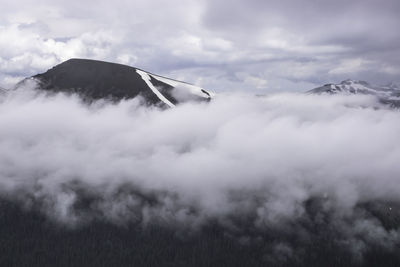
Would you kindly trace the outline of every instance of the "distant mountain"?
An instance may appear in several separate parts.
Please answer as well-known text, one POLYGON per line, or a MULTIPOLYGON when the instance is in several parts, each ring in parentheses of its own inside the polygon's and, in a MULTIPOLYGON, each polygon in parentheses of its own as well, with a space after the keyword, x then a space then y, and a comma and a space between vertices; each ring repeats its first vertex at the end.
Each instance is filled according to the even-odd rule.
POLYGON ((400 87, 396 84, 392 83, 382 86, 378 86, 372 85, 365 81, 345 80, 338 84, 326 84, 320 87, 308 91, 308 93, 317 94, 327 93, 328 94, 362 94, 373 95, 377 97, 382 103, 390 105, 394 107, 400 107, 400 87))
POLYGON ((89 101, 106 98, 114 100, 129 99, 140 95, 148 105, 158 105, 171 107, 179 103, 193 100, 200 101, 209 100, 214 94, 202 88, 183 82, 171 79, 150 73, 140 69, 120 64, 84 59, 70 59, 56 66, 42 74, 38 74, 19 83, 17 88, 31 79, 36 81, 39 89, 54 92, 76 93, 85 99, 89 101))

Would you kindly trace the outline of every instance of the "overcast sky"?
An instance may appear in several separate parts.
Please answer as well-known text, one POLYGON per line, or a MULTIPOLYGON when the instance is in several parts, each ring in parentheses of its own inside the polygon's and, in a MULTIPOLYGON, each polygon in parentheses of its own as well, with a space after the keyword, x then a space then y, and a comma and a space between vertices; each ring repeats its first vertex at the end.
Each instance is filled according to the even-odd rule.
POLYGON ((149 71, 194 83, 215 91, 243 90, 263 93, 279 91, 303 91, 328 82, 338 82, 348 78, 365 80, 375 83, 400 82, 400 0, 338 0, 334 1, 314 0, 184 0, 154 0, 150 1, 108 0, 63 1, 55 0, 22 0, 16 1, 0 0, 1 11, 0 22, 0 86, 7 88, 24 77, 45 71, 54 65, 73 57, 89 58, 129 64, 149 71))

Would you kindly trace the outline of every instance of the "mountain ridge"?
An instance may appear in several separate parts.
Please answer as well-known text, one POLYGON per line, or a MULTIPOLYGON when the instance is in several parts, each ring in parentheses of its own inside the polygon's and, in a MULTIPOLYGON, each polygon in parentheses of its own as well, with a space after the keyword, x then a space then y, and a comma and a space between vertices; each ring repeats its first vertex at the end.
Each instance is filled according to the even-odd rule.
MULTIPOLYGON (((50 92, 78 93, 84 100, 91 101, 104 98, 115 100, 129 99, 141 96, 147 105, 158 105, 171 107, 190 100, 198 100, 196 101, 209 100, 214 94, 201 88, 188 83, 168 78, 145 71, 141 69, 121 64, 95 60, 74 58, 63 62, 42 73, 29 77, 38 83, 38 89, 44 90, 50 92), (176 92, 179 88, 180 91, 187 91, 187 98, 182 100, 176 92)), ((16 87, 22 86, 26 79, 19 83, 16 87)))
MULTIPOLYGON (((72 58, 51 68, 44 73, 40 73, 25 79, 16 85, 16 89, 31 80, 37 83, 37 89, 52 92, 62 92, 72 94, 77 94, 85 100, 89 102, 100 99, 110 99, 116 101, 124 99, 129 99, 141 96, 146 105, 156 105, 166 107, 173 107, 178 104, 190 101, 209 101, 215 94, 210 91, 204 89, 186 82, 173 79, 146 71, 142 69, 122 64, 89 59, 72 58)), ((307 94, 357 94, 372 95, 377 97, 381 103, 398 108, 400 107, 400 86, 392 82, 381 86, 373 85, 365 81, 348 79, 338 83, 329 83, 313 89, 306 91, 307 94)), ((0 88, 0 95, 6 94, 8 90, 0 88)))
POLYGON ((312 94, 357 94, 372 95, 377 97, 381 103, 389 105, 393 107, 400 107, 400 87, 393 82, 383 86, 372 85, 365 81, 359 80, 355 80, 347 79, 337 84, 331 83, 326 84, 308 91, 305 93, 312 94))

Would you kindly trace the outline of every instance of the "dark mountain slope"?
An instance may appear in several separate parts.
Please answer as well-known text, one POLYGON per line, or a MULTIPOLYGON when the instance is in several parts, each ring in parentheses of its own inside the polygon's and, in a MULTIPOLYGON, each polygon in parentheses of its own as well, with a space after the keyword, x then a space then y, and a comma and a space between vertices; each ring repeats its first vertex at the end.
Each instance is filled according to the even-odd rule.
POLYGON ((186 83, 155 75, 139 69, 125 65, 94 60, 82 59, 70 59, 56 66, 44 73, 36 75, 32 77, 39 83, 39 89, 55 92, 77 93, 85 99, 89 101, 107 98, 114 100, 128 99, 136 97, 140 95, 149 105, 156 104, 171 106, 187 100, 208 100, 210 97, 210 93, 201 88, 186 83), (174 95, 175 87, 184 88, 191 97, 183 99, 180 99, 174 95))
POLYGON ((151 91, 137 72, 135 68, 119 64, 83 59, 71 59, 56 66, 44 73, 32 76, 40 81, 41 89, 58 92, 76 92, 84 97, 92 99, 98 99, 110 97, 114 99, 133 98, 140 94, 152 104, 158 103, 159 99, 151 91))

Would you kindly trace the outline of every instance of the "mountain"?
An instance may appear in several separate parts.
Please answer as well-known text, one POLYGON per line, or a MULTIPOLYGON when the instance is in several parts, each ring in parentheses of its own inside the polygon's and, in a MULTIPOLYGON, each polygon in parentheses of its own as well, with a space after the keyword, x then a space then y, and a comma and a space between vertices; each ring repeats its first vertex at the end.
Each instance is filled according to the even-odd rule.
POLYGON ((387 104, 393 107, 400 107, 400 88, 397 84, 392 83, 382 86, 378 86, 372 85, 367 82, 363 81, 357 81, 348 79, 338 84, 326 84, 320 87, 318 87, 307 92, 313 94, 320 94, 324 93, 331 94, 362 94, 373 95, 377 97, 382 103, 387 104))
POLYGON ((23 81, 16 86, 18 87, 25 83, 28 79, 32 79, 37 82, 38 89, 55 92, 78 93, 84 100, 91 101, 106 98, 114 100, 128 99, 140 96, 144 99, 147 104, 173 107, 177 104, 188 101, 200 101, 209 100, 214 94, 202 88, 183 82, 171 79, 150 73, 140 69, 120 64, 86 59, 71 59, 62 63, 43 73, 35 75, 23 81))

